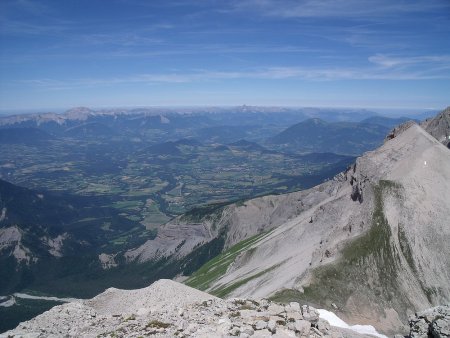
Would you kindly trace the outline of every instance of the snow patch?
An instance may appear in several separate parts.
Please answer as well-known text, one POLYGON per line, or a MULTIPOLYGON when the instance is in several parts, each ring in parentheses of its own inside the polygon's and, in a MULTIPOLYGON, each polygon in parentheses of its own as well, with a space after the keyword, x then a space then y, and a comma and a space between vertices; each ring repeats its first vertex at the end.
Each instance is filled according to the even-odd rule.
POLYGON ((78 299, 72 298, 61 298, 50 296, 40 296, 30 295, 22 293, 14 293, 13 296, 18 298, 36 300, 44 300, 62 302, 66 302, 66 303, 78 301, 78 299))
POLYGON ((351 330, 361 334, 366 334, 381 338, 387 338, 386 336, 381 334, 377 332, 373 326, 369 325, 349 325, 332 312, 322 309, 318 309, 319 314, 321 319, 327 320, 330 324, 332 326, 351 330))
MULTIPOLYGON (((9 307, 13 306, 16 302, 14 297, 11 297, 5 301, 1 303, 0 304, 1 307, 9 307)), ((2 297, 2 301, 4 298, 8 298, 8 297, 4 297, 3 299, 2 297)))

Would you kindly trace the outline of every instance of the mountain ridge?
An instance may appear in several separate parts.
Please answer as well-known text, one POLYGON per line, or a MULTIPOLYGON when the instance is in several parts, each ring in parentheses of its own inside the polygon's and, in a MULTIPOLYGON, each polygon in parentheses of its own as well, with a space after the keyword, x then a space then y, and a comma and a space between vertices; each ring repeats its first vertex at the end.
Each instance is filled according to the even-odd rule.
MULTIPOLYGON (((344 318, 375 324, 375 318, 380 321, 377 325, 391 332, 400 330, 407 316, 406 309, 418 309, 449 300, 448 277, 450 267, 445 254, 450 254, 446 245, 450 237, 450 230, 446 221, 450 216, 446 207, 450 178, 450 152, 418 125, 410 124, 408 128, 378 149, 367 153, 357 160, 356 164, 330 181, 304 192, 288 194, 298 202, 316 200, 298 216, 290 210, 291 218, 232 259, 223 275, 219 275, 206 286, 206 290, 230 296, 272 296, 276 299, 307 300, 329 306, 332 302, 338 305, 344 318), (360 270, 348 266, 347 261, 358 260, 358 251, 374 263, 380 249, 400 260, 390 263, 381 259, 367 277, 375 283, 371 288, 396 293, 397 303, 384 308, 390 295, 372 294, 372 302, 382 304, 376 312, 365 313, 364 297, 365 288, 358 289, 358 276, 354 275, 355 280, 333 279, 342 289, 338 294, 320 292, 320 285, 333 288, 333 284, 324 284, 325 273, 337 273, 331 268, 346 269, 351 275, 360 270), (386 242, 379 248, 369 246, 371 236, 384 236, 386 242), (381 276, 386 273, 394 276, 389 285, 383 285, 381 276), (320 232, 314 235, 315 229, 324 228, 324 224, 329 224, 330 235, 320 232), (423 245, 429 241, 436 241, 436 251, 431 251, 423 245), (408 219, 418 222, 414 227, 407 228, 408 219), (295 254, 301 242, 302 252, 295 254), (357 311, 352 302, 360 302, 357 311), (394 271, 385 270, 393 263, 394 271), (308 239, 301 240, 302 231, 308 239), (274 292, 286 289, 280 295, 274 292), (431 271, 443 271, 437 275, 431 271), (348 285, 356 285, 353 291, 348 285), (327 269, 321 267, 328 264, 327 269), (424 216, 431 214, 435 217, 424 216)), ((194 274, 187 282, 194 286, 204 277, 194 274)), ((270 203, 261 209, 270 209, 270 203)))
MULTIPOLYGON (((275 303, 267 299, 243 298, 221 299, 171 280, 162 279, 145 288, 133 290, 108 289, 93 298, 85 300, 73 300, 69 303, 57 306, 30 320, 22 323, 15 328, 0 335, 0 337, 57 337, 64 333, 66 337, 130 337, 135 338, 150 335, 158 337, 223 337, 238 336, 243 338, 254 337, 272 337, 283 338, 294 337, 367 338, 374 337, 387 338, 368 325, 348 325, 332 312, 293 302, 286 304, 275 303)), ((450 306, 440 306, 418 313, 409 320, 410 328, 408 338, 426 337, 429 333, 434 337, 445 337, 450 321, 450 306)))
MULTIPOLYGON (((304 335, 311 337, 368 338, 373 336, 357 332, 364 328, 343 328, 332 326, 326 319, 320 318, 325 314, 311 307, 294 303, 284 306, 271 302, 266 299, 238 299, 224 300, 170 280, 162 279, 145 288, 136 290, 123 290, 111 288, 89 300, 80 300, 55 307, 31 320, 21 324, 16 329, 3 333, 0 337, 43 335, 53 337, 59 336, 62 332, 70 337, 96 337, 100 336, 121 337, 139 337, 149 335, 160 337, 225 337, 230 336, 253 337, 289 337, 304 335)), ((371 327, 363 327, 369 332, 381 338, 386 338, 378 334, 371 327)), ((335 319, 328 314, 327 318, 335 319)))

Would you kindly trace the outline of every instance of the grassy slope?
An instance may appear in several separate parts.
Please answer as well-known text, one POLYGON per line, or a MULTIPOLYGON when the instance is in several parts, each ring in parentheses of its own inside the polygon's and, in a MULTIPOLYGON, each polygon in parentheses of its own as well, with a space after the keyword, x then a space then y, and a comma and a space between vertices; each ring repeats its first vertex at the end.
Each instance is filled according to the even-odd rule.
MULTIPOLYGON (((268 231, 249 238, 236 244, 218 256, 209 261, 194 273, 184 283, 190 286, 202 290, 207 290, 212 284, 215 281, 225 274, 228 268, 234 261, 239 254, 250 251, 255 245, 266 237, 267 237, 270 231, 268 231)), ((257 277, 268 271, 266 271, 252 276, 240 281, 211 290, 211 293, 218 296, 223 297, 241 285, 245 284, 249 280, 257 277)))

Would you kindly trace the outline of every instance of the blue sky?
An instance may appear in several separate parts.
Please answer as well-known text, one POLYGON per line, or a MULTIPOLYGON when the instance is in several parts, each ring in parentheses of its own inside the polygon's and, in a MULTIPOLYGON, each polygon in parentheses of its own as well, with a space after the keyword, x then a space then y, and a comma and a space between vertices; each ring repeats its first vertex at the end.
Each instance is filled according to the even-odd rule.
POLYGON ((80 106, 99 107, 123 106, 232 105, 248 104, 255 105, 440 108, 450 105, 450 0, 185 0, 101 0, 0 0, 0 110, 37 109, 80 106))

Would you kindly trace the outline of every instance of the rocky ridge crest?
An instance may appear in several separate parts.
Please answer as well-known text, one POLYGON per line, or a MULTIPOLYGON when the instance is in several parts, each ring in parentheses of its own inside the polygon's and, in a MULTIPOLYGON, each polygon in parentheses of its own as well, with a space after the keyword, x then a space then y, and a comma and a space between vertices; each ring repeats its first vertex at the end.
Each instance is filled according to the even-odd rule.
POLYGON ((320 318, 317 310, 307 305, 301 306, 296 301, 286 305, 277 304, 265 299, 235 299, 223 300, 170 280, 160 280, 147 288, 136 290, 120 290, 112 288, 89 300, 81 300, 55 307, 29 321, 22 323, 15 329, 0 335, 0 337, 135 337, 151 335, 155 337, 229 337, 236 336, 244 338, 249 337, 322 337, 347 338, 370 337, 347 329, 333 327, 325 320, 320 318))

